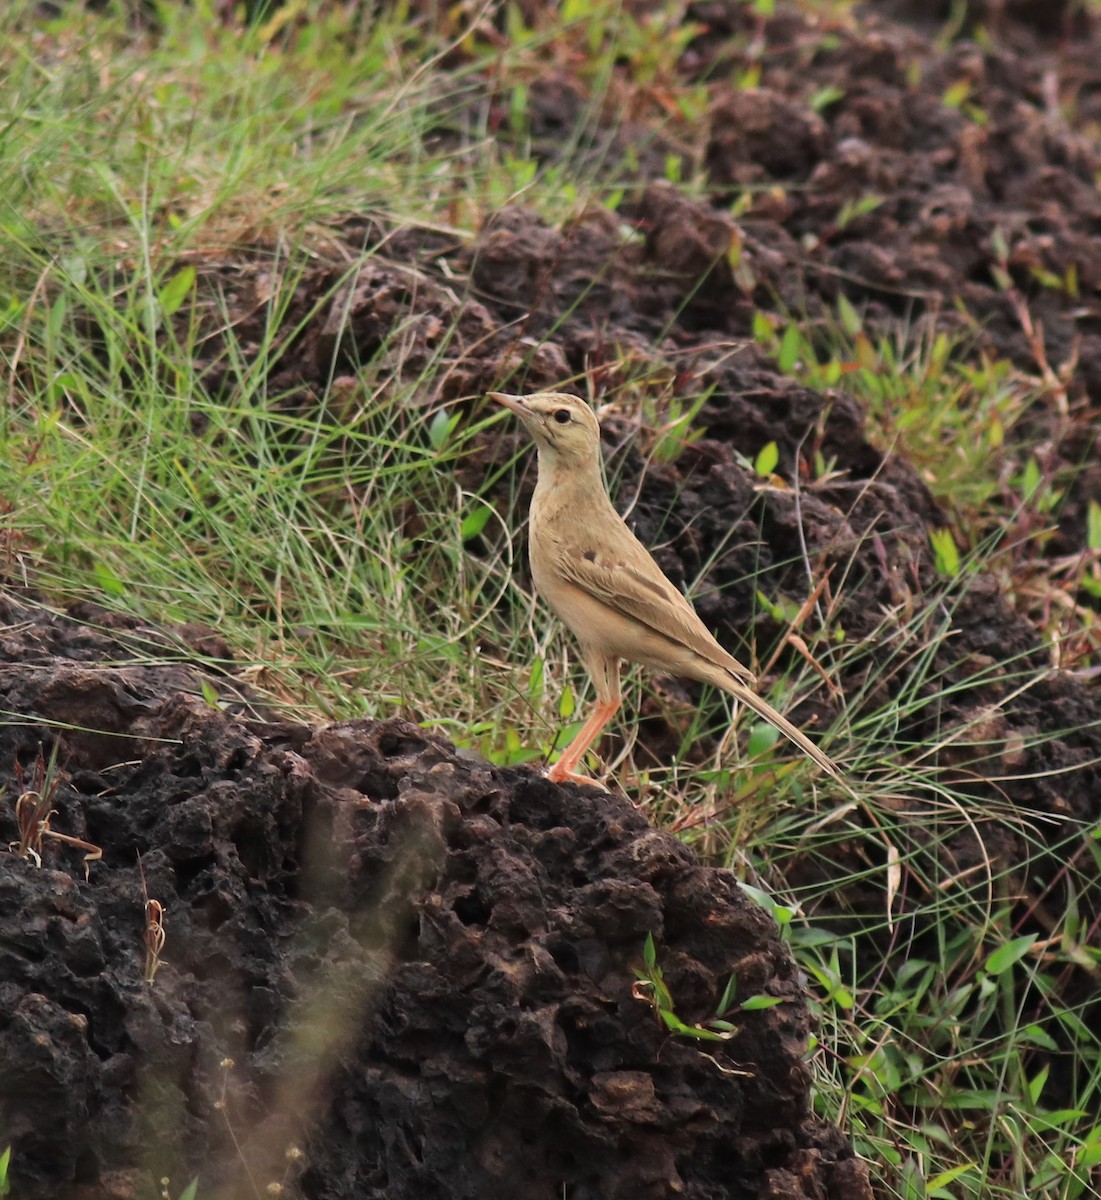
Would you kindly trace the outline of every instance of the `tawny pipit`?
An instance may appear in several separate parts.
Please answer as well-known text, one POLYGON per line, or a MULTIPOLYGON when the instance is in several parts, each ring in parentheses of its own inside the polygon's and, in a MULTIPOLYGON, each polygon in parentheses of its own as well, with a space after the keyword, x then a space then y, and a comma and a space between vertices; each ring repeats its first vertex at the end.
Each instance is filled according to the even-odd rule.
POLYGON ((536 589, 575 636, 596 690, 597 706, 558 761, 546 773, 550 780, 588 782, 573 772, 590 746, 621 706, 620 659, 634 661, 662 673, 690 678, 722 688, 768 721, 826 771, 837 776, 837 766, 795 726, 756 694, 754 675, 719 645, 684 596, 674 587, 613 507, 602 477, 598 421, 586 402, 567 394, 547 393, 519 396, 490 392, 489 396, 519 415, 538 447, 538 478, 530 508, 529 555, 536 589))

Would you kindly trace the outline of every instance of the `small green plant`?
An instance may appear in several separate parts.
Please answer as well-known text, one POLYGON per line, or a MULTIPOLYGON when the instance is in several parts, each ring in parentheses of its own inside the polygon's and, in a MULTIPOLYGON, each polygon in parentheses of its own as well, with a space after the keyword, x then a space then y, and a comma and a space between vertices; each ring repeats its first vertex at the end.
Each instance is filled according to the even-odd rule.
POLYGON ((1062 292, 1072 299, 1077 299, 1079 294, 1078 271, 1077 264, 1072 262, 1065 269, 1062 275, 1058 274, 1040 266, 1033 266, 1028 269, 1032 278, 1044 288, 1062 292))
POLYGON ((808 104, 813 111, 819 112, 843 99, 846 94, 845 90, 834 85, 827 85, 818 89, 809 97, 808 104))
POLYGON ((0 1154, 0 1198, 10 1196, 11 1188, 9 1177, 9 1171, 11 1156, 11 1147, 9 1144, 0 1154))
POLYGON ((702 430, 693 428, 700 411, 713 395, 714 387, 707 387, 698 392, 682 391, 679 385, 683 382, 670 372, 644 363, 639 369, 628 361, 620 365, 620 373, 629 376, 617 390, 620 404, 636 405, 649 455, 654 462, 665 463, 675 462, 686 449, 702 436, 702 430))
POLYGON ((962 107, 972 94, 973 86, 970 80, 962 79, 948 86, 942 96, 942 103, 947 107, 957 109, 962 107))
POLYGON ((779 462, 779 449, 776 442, 770 441, 759 451, 754 461, 754 470, 761 477, 767 479, 771 478, 779 462))
POLYGON ((583 74, 602 65, 605 57, 611 55, 624 66, 633 82, 641 88, 655 89, 679 86, 681 81, 678 65, 686 47, 706 28, 702 24, 685 20, 684 5, 676 0, 657 5, 638 15, 618 0, 564 0, 560 14, 562 26, 583 30, 589 57, 583 68, 583 74))
POLYGON ((836 226, 839 231, 844 231, 856 218, 873 212, 884 203, 885 197, 875 194, 867 193, 857 198, 845 201, 840 208, 836 220, 836 226))
POLYGON ((739 1029, 725 1018, 734 1005, 737 978, 732 973, 718 1003, 715 1015, 703 1024, 687 1024, 676 1014, 674 1001, 664 977, 663 970, 657 961, 657 951, 653 935, 648 933, 643 950, 643 966, 635 969, 636 983, 631 991, 634 997, 651 1005, 659 1019, 672 1034, 702 1041, 725 1041, 735 1036, 739 1029))
POLYGON ((671 462, 676 460, 686 448, 702 436, 702 430, 692 428, 701 409, 710 397, 709 389, 690 399, 684 399, 674 394, 669 395, 663 420, 656 426, 652 450, 653 459, 658 462, 671 462))
POLYGON ((960 573, 960 554, 951 530, 945 528, 929 530, 929 538, 934 554, 934 560, 937 571, 942 575, 953 579, 960 573))

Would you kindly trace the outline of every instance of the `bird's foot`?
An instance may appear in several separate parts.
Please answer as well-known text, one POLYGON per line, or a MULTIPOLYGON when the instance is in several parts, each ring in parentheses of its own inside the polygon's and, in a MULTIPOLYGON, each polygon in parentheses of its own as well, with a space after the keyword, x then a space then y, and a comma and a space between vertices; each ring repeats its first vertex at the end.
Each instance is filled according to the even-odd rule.
POLYGON ((567 768, 562 768, 560 764, 554 764, 546 771, 545 778, 555 783, 568 782, 585 786, 601 788, 605 791, 609 790, 591 777, 578 774, 567 768))

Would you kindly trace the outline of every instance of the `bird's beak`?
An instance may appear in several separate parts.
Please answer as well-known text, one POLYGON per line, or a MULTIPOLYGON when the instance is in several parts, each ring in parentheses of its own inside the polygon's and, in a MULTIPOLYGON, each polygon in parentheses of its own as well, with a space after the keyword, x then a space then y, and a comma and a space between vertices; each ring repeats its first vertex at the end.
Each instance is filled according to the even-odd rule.
POLYGON ((503 405, 518 415, 522 417, 529 415, 526 407, 523 402, 523 397, 496 392, 486 392, 487 396, 503 405))

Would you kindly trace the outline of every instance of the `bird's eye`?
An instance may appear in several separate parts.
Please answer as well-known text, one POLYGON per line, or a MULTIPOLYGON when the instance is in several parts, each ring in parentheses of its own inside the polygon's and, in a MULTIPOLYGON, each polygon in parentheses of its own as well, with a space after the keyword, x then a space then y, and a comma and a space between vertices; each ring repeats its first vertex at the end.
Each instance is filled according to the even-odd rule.
POLYGON ((555 410, 553 416, 556 423, 563 425, 570 422, 571 416, 569 410, 562 408, 555 410))

